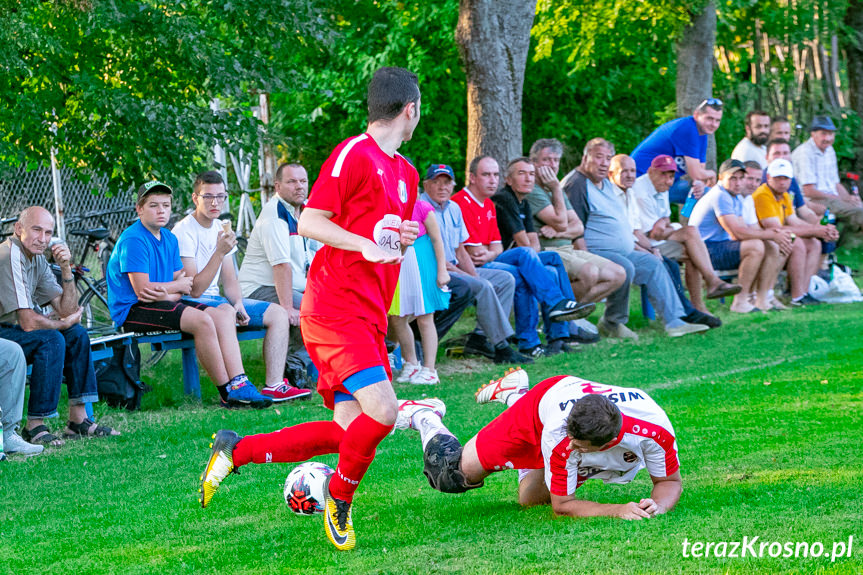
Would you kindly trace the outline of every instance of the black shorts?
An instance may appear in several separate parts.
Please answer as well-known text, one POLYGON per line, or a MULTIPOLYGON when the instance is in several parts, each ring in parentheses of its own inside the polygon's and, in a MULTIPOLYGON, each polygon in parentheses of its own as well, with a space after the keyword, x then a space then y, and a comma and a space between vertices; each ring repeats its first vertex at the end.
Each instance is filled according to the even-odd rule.
POLYGON ((126 319, 120 328, 126 332, 144 332, 180 330, 181 317, 185 309, 190 308, 204 310, 210 307, 205 304, 186 300, 175 302, 163 301, 140 303, 136 304, 131 307, 126 319))

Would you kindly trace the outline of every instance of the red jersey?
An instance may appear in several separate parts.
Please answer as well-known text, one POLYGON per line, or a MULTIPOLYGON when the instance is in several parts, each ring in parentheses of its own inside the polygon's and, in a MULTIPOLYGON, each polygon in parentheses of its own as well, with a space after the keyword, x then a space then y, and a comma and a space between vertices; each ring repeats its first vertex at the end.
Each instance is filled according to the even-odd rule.
MULTIPOLYGON (((345 230, 372 240, 384 250, 401 256, 400 227, 403 219, 410 219, 416 201, 419 176, 413 166, 399 154, 391 157, 381 150, 373 138, 367 133, 343 141, 332 153, 323 166, 306 205, 311 208, 329 211, 334 214, 331 220, 345 230)), ((376 264, 366 261, 360 252, 342 250, 326 245, 315 255, 309 271, 307 286, 301 306, 301 315, 358 317, 370 322, 383 334, 387 328, 387 315, 399 277, 400 265, 376 264)))
POLYGON ((463 218, 469 234, 469 238, 464 245, 482 245, 487 246, 493 243, 501 243, 501 237, 497 222, 495 204, 488 198, 482 204, 466 187, 459 192, 453 195, 451 199, 457 203, 462 210, 463 218))

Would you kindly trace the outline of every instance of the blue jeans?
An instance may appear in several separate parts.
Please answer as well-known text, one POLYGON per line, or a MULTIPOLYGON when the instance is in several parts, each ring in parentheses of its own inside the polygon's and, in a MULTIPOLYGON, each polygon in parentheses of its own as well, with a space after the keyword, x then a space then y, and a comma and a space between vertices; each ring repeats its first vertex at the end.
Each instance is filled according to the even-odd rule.
POLYGON ((57 410, 60 394, 61 380, 65 377, 70 405, 98 402, 97 384, 94 369, 91 361, 90 342, 87 330, 79 324, 64 331, 52 330, 36 330, 27 332, 16 326, 0 326, 0 338, 16 342, 22 348, 28 364, 32 365, 28 411, 28 417, 40 419, 57 416, 57 410))
MULTIPOLYGON (((264 328, 263 317, 266 311, 272 303, 258 300, 243 298, 243 305, 249 317, 249 327, 264 328)), ((186 297, 184 298, 213 307, 218 307, 223 304, 231 305, 227 299, 221 296, 203 295, 197 298, 186 297)))
POLYGON ((518 247, 503 252, 495 260, 484 265, 485 268, 505 270, 515 277, 515 292, 513 301, 515 313, 516 335, 519 341, 519 348, 525 350, 541 344, 537 330, 538 322, 537 299, 542 309, 546 338, 550 340, 569 337, 567 322, 553 322, 548 319, 548 310, 565 299, 574 299, 568 276, 559 254, 549 251, 537 253, 532 248, 518 247))

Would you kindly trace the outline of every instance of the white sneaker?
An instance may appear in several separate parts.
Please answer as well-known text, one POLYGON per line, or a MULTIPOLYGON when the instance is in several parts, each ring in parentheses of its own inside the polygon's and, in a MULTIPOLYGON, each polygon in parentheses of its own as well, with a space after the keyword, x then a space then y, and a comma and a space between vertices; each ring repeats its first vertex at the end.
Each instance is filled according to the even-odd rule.
POLYGON ((483 404, 495 401, 506 405, 509 397, 512 393, 521 394, 526 393, 529 385, 529 381, 527 373, 520 368, 510 368, 502 378, 490 381, 479 388, 475 394, 477 404, 483 404))
POLYGON ((422 411, 432 411, 442 419, 446 412, 446 406, 442 400, 434 398, 419 400, 398 400, 399 407, 395 429, 407 429, 411 428, 416 429, 413 425, 413 416, 422 411))
POLYGON ((30 443, 21 438, 16 431, 14 431, 4 433, 3 442, 4 440, 4 449, 7 454, 21 454, 27 456, 32 456, 40 454, 44 451, 44 446, 30 443))
POLYGON ((405 362, 401 371, 396 381, 400 383, 405 383, 410 382, 412 378, 420 372, 422 368, 420 365, 405 362))
POLYGON ((441 383, 439 377, 435 369, 433 369, 424 367, 410 379, 410 384, 421 385, 433 385, 441 383))
POLYGON ((669 337, 679 337, 694 333, 706 331, 710 328, 706 325, 698 324, 693 324, 682 322, 682 325, 675 327, 665 329, 669 337))

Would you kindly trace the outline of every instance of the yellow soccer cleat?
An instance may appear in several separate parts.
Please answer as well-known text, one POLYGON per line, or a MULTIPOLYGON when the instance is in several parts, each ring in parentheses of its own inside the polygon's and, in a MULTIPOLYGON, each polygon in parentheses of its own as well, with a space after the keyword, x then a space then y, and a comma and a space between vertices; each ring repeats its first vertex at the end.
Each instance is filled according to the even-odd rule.
POLYGON ((476 402, 482 404, 493 402, 498 402, 507 405, 507 400, 512 393, 523 394, 528 390, 529 382, 527 373, 520 367, 508 369, 504 375, 499 379, 490 381, 479 388, 475 394, 476 402))
POLYGON ((200 477, 201 485, 199 492, 201 496, 199 500, 203 508, 207 506, 223 480, 232 472, 236 473, 233 462, 233 452, 234 448, 241 438, 232 430, 221 430, 213 435, 214 441, 210 445, 212 452, 204 472, 200 477))
POLYGON ((351 512, 352 504, 343 500, 334 497, 330 494, 329 487, 331 476, 329 476, 324 487, 325 503, 324 521, 326 534, 331 543, 338 549, 344 551, 354 549, 356 542, 356 537, 352 522, 351 512))

